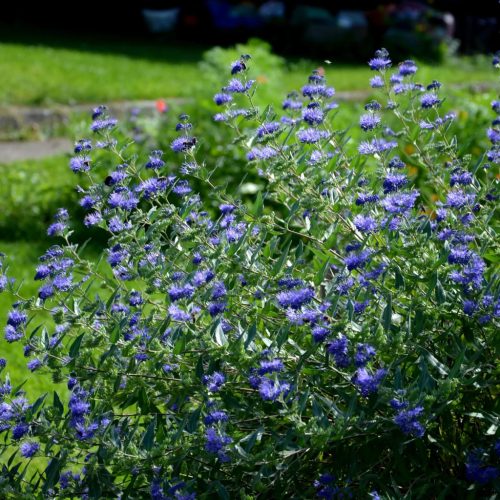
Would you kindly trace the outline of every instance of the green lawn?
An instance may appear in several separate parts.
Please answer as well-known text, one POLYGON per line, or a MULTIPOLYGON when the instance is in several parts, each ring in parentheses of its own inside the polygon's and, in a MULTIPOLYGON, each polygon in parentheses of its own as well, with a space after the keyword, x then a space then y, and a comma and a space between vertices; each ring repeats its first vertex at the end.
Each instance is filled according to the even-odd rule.
MULTIPOLYGON (((176 46, 167 42, 149 43, 142 41, 136 43, 110 40, 104 42, 76 41, 71 39, 64 48, 64 40, 58 43, 52 38, 43 38, 37 41, 29 39, 24 43, 14 42, 0 43, 0 73, 2 77, 0 88, 0 104, 44 105, 58 103, 68 104, 80 102, 106 102, 128 99, 154 99, 162 97, 188 97, 192 95, 193 87, 204 77, 197 63, 202 59, 203 48, 196 46, 176 46)), ((330 82, 340 91, 366 89, 370 73, 364 65, 351 66, 335 63, 335 54, 331 54, 333 64, 327 65, 319 61, 293 61, 288 64, 284 93, 291 89, 300 87, 311 69, 323 64, 330 82)), ((464 58, 452 60, 441 66, 421 64, 420 81, 429 82, 438 77, 446 85, 458 84, 491 83, 495 81, 495 75, 484 58, 464 58)), ((267 74, 261 74, 259 80, 265 83, 267 74)))
MULTIPOLYGON (((2 335, 0 335, 0 356, 7 360, 7 366, 3 372, 10 375, 12 386, 15 387, 26 381, 23 388, 30 394, 30 398, 36 398, 53 385, 49 376, 39 372, 31 374, 26 367, 28 359, 24 357, 22 343, 18 342, 10 344, 3 337, 3 327, 6 323, 8 311, 11 309, 14 298, 7 292, 2 292, 0 296, 0 323, 2 327, 2 335)), ((47 246, 39 242, 9 242, 0 240, 0 252, 7 255, 6 263, 9 269, 8 275, 16 277, 16 284, 22 283, 21 295, 28 297, 36 293, 39 284, 33 280, 38 258, 45 250, 47 246)))

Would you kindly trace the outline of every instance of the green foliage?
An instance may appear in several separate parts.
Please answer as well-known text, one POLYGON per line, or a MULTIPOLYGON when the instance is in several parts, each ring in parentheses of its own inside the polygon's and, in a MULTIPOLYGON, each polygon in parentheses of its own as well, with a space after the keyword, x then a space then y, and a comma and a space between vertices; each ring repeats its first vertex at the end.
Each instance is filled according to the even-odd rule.
MULTIPOLYGON (((301 498, 350 496, 364 498, 488 497, 498 492, 498 367, 498 319, 499 289, 495 227, 496 140, 489 146, 492 165, 472 146, 484 144, 479 136, 462 149, 464 114, 455 126, 437 88, 424 90, 411 84, 400 94, 390 85, 388 72, 380 71, 386 84, 360 120, 349 108, 346 115, 352 129, 343 128, 329 89, 320 74, 313 72, 297 112, 261 107, 251 84, 224 108, 224 125, 211 122, 214 107, 205 88, 199 90, 200 104, 179 119, 178 135, 165 141, 165 164, 147 158, 153 135, 176 125, 168 115, 149 128, 145 141, 129 141, 127 130, 138 133, 133 122, 118 131, 103 110, 95 122, 89 166, 77 175, 81 193, 93 201, 84 220, 108 240, 99 259, 81 251, 65 211, 56 213, 51 229, 60 245, 47 250, 38 269, 39 288, 28 292, 9 282, 8 259, 4 259, 0 283, 17 301, 8 315, 7 340, 22 340, 34 371, 68 382, 69 398, 57 387, 47 395, 28 395, 31 406, 16 403, 17 392, 2 381, 3 419, 8 422, 0 449, 7 465, 0 472, 0 491, 6 496, 129 498, 207 498, 301 498), (45 461, 38 470, 25 467, 32 454, 45 461), (425 97, 435 98, 433 105, 423 105, 425 97)), ((206 77, 213 80, 229 55, 217 50, 207 56, 206 77)), ((273 59, 258 72, 282 72, 281 60, 273 59)), ((246 86, 251 69, 236 74, 241 86, 246 86)), ((265 58, 270 48, 258 45, 253 48, 265 58)), ((479 111, 474 125, 487 117, 479 111)))

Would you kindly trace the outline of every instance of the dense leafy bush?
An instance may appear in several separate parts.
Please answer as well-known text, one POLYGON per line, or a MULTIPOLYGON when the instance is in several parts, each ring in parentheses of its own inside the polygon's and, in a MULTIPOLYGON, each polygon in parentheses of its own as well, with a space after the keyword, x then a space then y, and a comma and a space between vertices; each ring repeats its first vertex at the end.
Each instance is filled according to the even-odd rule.
POLYGON ((370 61, 377 98, 368 102, 358 122, 362 140, 349 142, 346 131, 336 129, 335 92, 316 70, 301 91, 286 96, 283 113, 256 107, 250 57, 245 55, 231 65, 231 78, 215 98, 221 110, 214 118, 226 131, 226 142, 246 152, 246 170, 256 172, 263 187, 246 206, 212 175, 215 167, 197 149, 201 141, 187 115, 181 115, 170 147, 178 159, 174 167, 159 150, 142 159, 117 131, 116 121, 101 107, 94 110, 91 128, 96 137, 77 142, 71 168, 89 181, 80 191, 80 204, 88 211, 83 223, 109 234, 105 270, 82 258, 80 248, 72 242, 68 211, 60 208, 48 232, 60 240, 41 257, 35 278, 41 282, 38 297, 26 298, 5 273, 0 283, 18 298, 7 318, 5 336, 8 342, 23 341, 29 371, 52 373, 55 382, 66 381, 70 394, 68 401, 56 391, 35 401, 4 379, 0 409, 3 437, 0 487, 5 495, 47 498, 302 498, 372 498, 482 497, 498 489, 499 462, 498 419, 498 284, 494 210, 497 198, 493 185, 500 155, 498 117, 488 131, 491 148, 476 161, 454 140, 454 115, 441 113, 441 85, 435 81, 424 86, 415 82, 416 64, 406 60, 395 71, 385 50, 370 61), (95 173, 104 153, 114 165, 106 177, 95 173), (39 471, 27 468, 32 456, 47 459, 39 471), (189 181, 208 186, 200 198, 189 181))

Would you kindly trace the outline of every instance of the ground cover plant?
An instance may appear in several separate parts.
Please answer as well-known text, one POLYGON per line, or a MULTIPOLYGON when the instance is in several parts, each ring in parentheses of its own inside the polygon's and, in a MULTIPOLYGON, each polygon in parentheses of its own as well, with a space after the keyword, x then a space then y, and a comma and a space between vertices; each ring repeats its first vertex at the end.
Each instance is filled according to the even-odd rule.
POLYGON ((379 50, 370 61, 370 85, 377 93, 356 120, 360 138, 349 140, 348 132, 335 126, 342 111, 322 70, 315 70, 299 90, 284 97, 281 111, 256 106, 257 83, 252 76, 252 59, 245 54, 231 64, 229 79, 213 99, 219 110, 212 119, 226 131, 220 154, 231 158, 238 148, 246 158, 245 169, 255 172, 261 186, 245 204, 239 200, 240 191, 225 184, 202 150, 203 138, 188 115, 181 115, 169 144, 170 156, 155 149, 144 159, 103 106, 94 109, 88 137, 78 140, 69 168, 78 176, 79 204, 85 211, 84 225, 109 238, 100 264, 84 258, 82 246, 72 242, 72 220, 66 208, 57 210, 47 233, 56 240, 42 255, 34 279, 40 286, 32 298, 12 279, 7 258, 3 259, 0 287, 15 297, 5 328, 6 341, 23 344, 29 372, 50 373, 55 383, 66 383, 69 398, 57 389, 35 400, 5 377, 1 386, 0 421, 2 430, 0 488, 5 497, 48 498, 369 498, 486 497, 498 491, 500 443, 498 439, 498 241, 495 233, 496 177, 500 155, 499 102, 493 101, 487 151, 479 155, 466 151, 455 137, 455 114, 442 111, 445 97, 439 81, 419 82, 417 65, 411 60, 394 66, 387 51, 379 50), (201 197, 192 186, 205 185, 201 197), (102 176, 102 164, 113 166, 102 176))

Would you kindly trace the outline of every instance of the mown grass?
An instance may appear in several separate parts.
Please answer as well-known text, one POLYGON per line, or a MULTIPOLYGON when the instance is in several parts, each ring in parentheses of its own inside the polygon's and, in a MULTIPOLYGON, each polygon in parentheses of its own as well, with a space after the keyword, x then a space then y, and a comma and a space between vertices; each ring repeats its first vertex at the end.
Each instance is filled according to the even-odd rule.
MULTIPOLYGON (((190 46, 180 46, 164 43, 154 45, 143 42, 134 45, 110 41, 105 43, 91 42, 72 43, 70 47, 57 46, 43 40, 39 43, 0 43, 0 73, 2 77, 0 88, 0 104, 39 105, 62 104, 176 97, 190 97, 195 84, 203 78, 198 62, 202 58, 203 48, 190 46)), ((340 91, 367 89, 369 74, 365 65, 354 65, 336 64, 333 53, 331 65, 321 61, 295 61, 288 63, 285 90, 300 87, 311 68, 323 65, 330 82, 340 91)), ((419 80, 429 82, 438 77, 445 85, 492 83, 496 80, 485 58, 452 59, 440 66, 420 63, 419 80)), ((264 82, 266 75, 259 75, 264 82)))
MULTIPOLYGON (((35 294, 39 285, 33 279, 38 256, 42 254, 47 246, 40 242, 34 241, 30 242, 22 241, 12 242, 0 240, 0 251, 8 256, 5 263, 8 267, 8 275, 16 277, 16 285, 22 284, 20 294, 26 298, 35 294)), ((13 388, 25 382, 23 389, 29 393, 31 398, 35 398, 54 386, 50 376, 40 372, 30 373, 26 366, 28 359, 24 357, 22 343, 8 343, 1 334, 0 339, 0 356, 7 360, 7 366, 4 370, 10 377, 13 388)), ((0 323, 5 326, 8 312, 12 307, 12 303, 16 300, 9 292, 3 292, 0 296, 0 323)))

